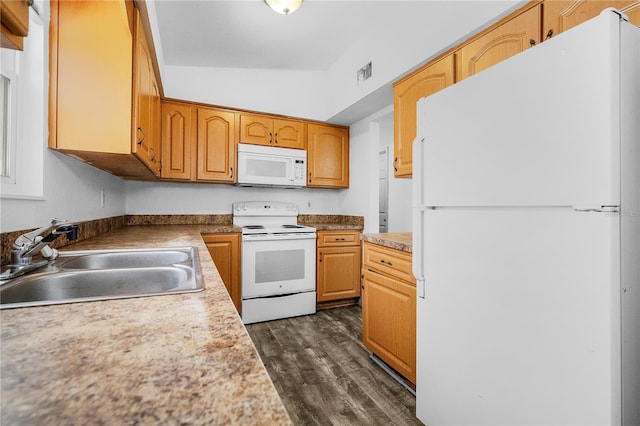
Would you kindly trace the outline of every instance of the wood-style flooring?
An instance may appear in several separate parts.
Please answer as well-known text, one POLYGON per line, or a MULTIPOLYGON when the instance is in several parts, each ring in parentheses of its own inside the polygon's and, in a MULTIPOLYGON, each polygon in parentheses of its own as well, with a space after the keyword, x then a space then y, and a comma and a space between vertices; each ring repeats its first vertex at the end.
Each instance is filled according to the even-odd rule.
POLYGON ((369 353, 362 343, 361 307, 357 306, 321 310, 317 314, 248 325, 246 327, 275 386, 294 424, 303 425, 422 425, 415 417, 415 397, 394 380, 369 358, 369 353))

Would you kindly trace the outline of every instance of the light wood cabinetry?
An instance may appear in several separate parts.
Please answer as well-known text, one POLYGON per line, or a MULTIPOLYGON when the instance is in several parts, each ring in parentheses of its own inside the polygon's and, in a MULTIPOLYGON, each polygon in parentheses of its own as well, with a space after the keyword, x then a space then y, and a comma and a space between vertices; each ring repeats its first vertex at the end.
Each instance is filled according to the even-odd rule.
MULTIPOLYGON (((132 30, 136 24, 137 10, 130 1, 66 1, 60 2, 53 0, 51 4, 51 22, 49 45, 50 58, 49 131, 49 147, 73 156, 97 167, 125 178, 145 180, 154 180, 159 168, 150 168, 138 159, 136 140, 132 138, 132 130, 137 124, 133 117, 141 110, 132 109, 133 97, 133 78, 134 34, 132 30)), ((146 109, 139 115, 155 123, 152 114, 160 114, 159 101, 145 101, 146 109)), ((145 137, 145 146, 150 159, 153 152, 150 148, 158 146, 152 139, 159 139, 161 133, 157 130, 151 130, 145 137)), ((160 154, 155 147, 155 161, 160 154)), ((153 97, 154 89, 149 89, 149 95, 153 97)), ((139 38, 144 35, 139 31, 139 38)))
POLYGON ((236 147, 235 138, 236 132, 235 113, 219 109, 199 108, 197 124, 197 181, 233 182, 237 179, 234 173, 236 158, 236 147))
POLYGON ((538 5, 523 12, 465 45, 456 52, 456 81, 460 81, 531 47, 540 42, 542 6, 538 5))
POLYGON ((360 293, 360 278, 361 260, 360 231, 318 231, 317 236, 317 301, 320 306, 324 302, 333 302, 352 299, 350 303, 356 303, 360 293))
POLYGON ((432 94, 454 83, 454 56, 451 54, 426 67, 394 84, 394 177, 412 177, 412 145, 416 135, 416 104, 419 99, 432 94))
POLYGON ((598 15, 604 8, 613 7, 627 14, 631 22, 636 25, 640 25, 640 1, 634 0, 554 0, 552 1, 546 0, 543 5, 543 37, 546 38, 554 36, 598 15))
POLYGON ((238 312, 241 313, 241 283, 240 279, 241 269, 240 257, 241 251, 241 234, 237 233, 216 233, 214 234, 203 234, 202 237, 231 298, 238 312))
POLYGON ((152 59, 148 43, 142 25, 140 13, 135 13, 133 73, 133 108, 134 114, 132 132, 132 153, 152 171, 156 176, 160 176, 161 162, 160 100, 160 91, 153 67, 152 59))
POLYGON ((28 35, 29 13, 27 0, 0 0, 0 47, 18 50, 23 50, 23 38, 28 35))
POLYGON ((305 149, 306 145, 305 126, 303 120, 298 120, 279 118, 274 118, 269 116, 254 114, 243 114, 240 114, 240 142, 259 145, 276 146, 286 148, 305 149))
POLYGON ((162 160, 163 164, 161 174, 162 179, 189 180, 195 180, 197 145, 197 108, 191 105, 162 101, 161 110, 162 160))
POLYGON ((163 162, 162 179, 230 183, 235 182, 236 144, 237 133, 236 128, 237 114, 232 111, 213 108, 200 107, 193 104, 170 101, 162 101, 162 136, 163 162))
POLYGON ((349 128, 312 123, 309 123, 307 130, 308 136, 307 159, 308 187, 316 187, 345 188, 349 187, 349 128))
POLYGON ((416 291, 415 280, 411 273, 411 254, 401 251, 366 242, 363 243, 362 298, 363 330, 363 344, 413 384, 416 380, 416 291))

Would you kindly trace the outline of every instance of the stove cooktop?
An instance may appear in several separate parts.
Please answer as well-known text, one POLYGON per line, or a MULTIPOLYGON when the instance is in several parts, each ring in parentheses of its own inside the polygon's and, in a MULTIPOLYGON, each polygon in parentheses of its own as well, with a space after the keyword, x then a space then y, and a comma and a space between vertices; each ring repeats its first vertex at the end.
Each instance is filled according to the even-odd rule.
POLYGON ((316 232, 315 228, 305 226, 301 225, 287 224, 278 225, 271 224, 267 225, 248 225, 242 226, 242 234, 279 233, 314 233, 316 232))

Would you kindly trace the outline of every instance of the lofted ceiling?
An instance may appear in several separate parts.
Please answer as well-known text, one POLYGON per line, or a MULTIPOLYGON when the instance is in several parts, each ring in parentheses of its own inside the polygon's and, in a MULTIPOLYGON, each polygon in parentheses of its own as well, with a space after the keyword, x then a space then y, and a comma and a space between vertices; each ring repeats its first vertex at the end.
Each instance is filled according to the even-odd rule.
MULTIPOLYGON (((273 11, 261 0, 151 0, 154 5, 150 8, 155 27, 161 67, 166 66, 209 68, 234 72, 241 70, 255 71, 314 72, 329 74, 335 69, 343 70, 347 67, 348 78, 355 78, 357 67, 366 63, 365 59, 376 58, 374 69, 386 71, 377 88, 352 101, 353 106, 336 116, 337 122, 349 123, 392 103, 391 80, 419 65, 416 61, 401 68, 393 63, 397 58, 416 57, 423 60, 443 49, 468 32, 477 29, 520 0, 305 0, 299 9, 290 15, 281 15, 273 11), (407 26, 418 27, 421 33, 418 37, 407 36, 407 26), (404 50, 400 56, 390 53, 394 50, 404 50), (406 43, 419 37, 420 42, 406 43), (421 52, 412 57, 409 51, 421 52)), ((335 98, 341 94, 331 93, 326 96, 335 98)), ((262 109, 259 105, 248 109, 262 109)))

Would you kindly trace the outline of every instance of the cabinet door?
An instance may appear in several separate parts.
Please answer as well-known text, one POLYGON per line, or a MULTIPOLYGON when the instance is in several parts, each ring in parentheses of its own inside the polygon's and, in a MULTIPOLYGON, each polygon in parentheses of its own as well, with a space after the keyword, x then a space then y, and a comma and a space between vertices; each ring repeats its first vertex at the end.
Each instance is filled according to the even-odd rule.
POLYGON ((305 126, 303 121, 283 119, 273 119, 274 145, 287 148, 304 149, 306 148, 305 126))
POLYGON ((139 12, 135 8, 134 53, 133 102, 134 114, 132 144, 131 152, 150 169, 158 177, 160 173, 159 128, 159 120, 160 108, 155 106, 159 99, 159 93, 153 69, 151 56, 145 35, 143 30, 141 18, 139 12))
POLYGON ((416 104, 419 99, 432 94, 454 83, 454 55, 448 56, 432 64, 394 86, 394 177, 412 177, 412 145, 416 135, 416 104))
POLYGON ((131 121, 132 88, 133 6, 132 2, 116 1, 51 1, 50 59, 52 63, 50 75, 49 147, 61 150, 87 151, 130 155, 132 138, 131 121))
POLYGON ((191 106, 167 102, 162 102, 162 164, 161 177, 168 179, 195 180, 196 161, 197 149, 197 136, 196 132, 197 126, 197 109, 191 106))
POLYGON ((240 234, 236 233, 222 233, 218 234, 203 234, 203 239, 229 294, 238 312, 241 313, 241 295, 240 266, 240 234))
POLYGON ((28 35, 29 13, 27 0, 0 0, 0 14, 1 28, 0 47, 21 50, 23 49, 23 38, 28 35))
POLYGON ((553 1, 545 1, 543 5, 543 37, 552 37, 598 15, 604 8, 613 7, 629 15, 630 21, 636 25, 640 25, 640 2, 635 0, 555 0, 553 1))
POLYGON ((457 68, 456 79, 458 81, 475 74, 540 42, 541 16, 541 6, 539 5, 524 12, 462 47, 456 54, 456 64, 457 68))
POLYGON ((236 152, 235 133, 235 116, 233 112, 204 108, 198 108, 197 149, 198 153, 197 164, 197 180, 225 182, 235 182, 235 177, 234 173, 236 152))
POLYGON ((361 251, 359 246, 352 246, 350 247, 332 247, 318 248, 317 273, 317 301, 320 302, 360 297, 360 265, 361 251))
POLYGON ((345 188, 349 186, 349 136, 348 129, 317 124, 308 124, 308 142, 307 157, 308 169, 308 181, 307 186, 312 187, 343 187, 345 188))
POLYGON ((362 306, 363 322, 363 343, 373 352, 386 362, 407 379, 415 384, 416 368, 416 287, 398 279, 393 279, 366 268, 363 272, 362 306))
POLYGON ((262 145, 273 145, 275 139, 273 129, 273 119, 270 117, 252 114, 240 114, 240 138, 239 142, 244 143, 262 145))

